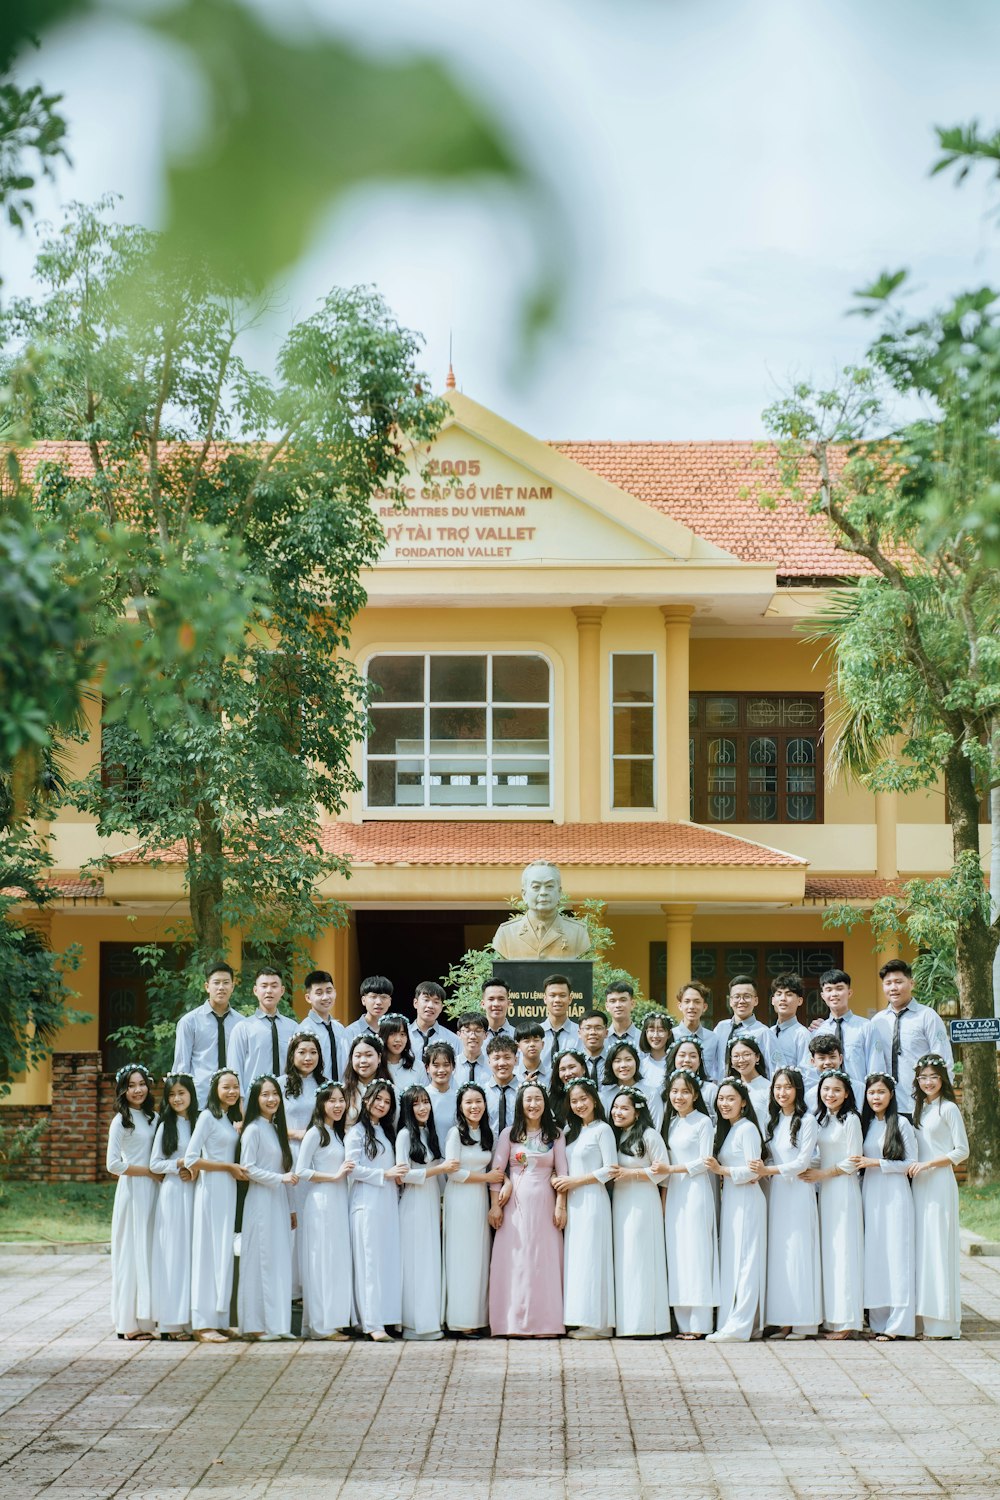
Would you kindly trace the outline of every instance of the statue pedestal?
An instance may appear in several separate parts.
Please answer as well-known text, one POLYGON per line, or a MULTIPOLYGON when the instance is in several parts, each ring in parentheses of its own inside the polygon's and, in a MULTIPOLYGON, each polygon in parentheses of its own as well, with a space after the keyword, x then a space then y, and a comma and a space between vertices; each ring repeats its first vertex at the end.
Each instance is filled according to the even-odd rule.
POLYGON ((546 1014, 543 998, 544 980, 556 973, 564 975, 569 980, 572 991, 569 1013, 570 1018, 576 1020, 593 1005, 593 962, 589 960, 558 960, 554 959, 506 960, 497 958, 493 964, 493 976, 507 985, 510 999, 509 1020, 515 1026, 530 1021, 544 1021, 546 1014))

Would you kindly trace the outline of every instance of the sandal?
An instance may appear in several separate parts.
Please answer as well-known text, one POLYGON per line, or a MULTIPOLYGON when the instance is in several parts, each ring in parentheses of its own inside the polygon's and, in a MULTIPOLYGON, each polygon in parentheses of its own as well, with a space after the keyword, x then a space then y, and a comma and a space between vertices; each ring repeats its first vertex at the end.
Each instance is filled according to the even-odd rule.
POLYGON ((120 1332, 117 1338, 127 1341, 151 1341, 155 1336, 150 1332, 140 1330, 126 1334, 120 1332))

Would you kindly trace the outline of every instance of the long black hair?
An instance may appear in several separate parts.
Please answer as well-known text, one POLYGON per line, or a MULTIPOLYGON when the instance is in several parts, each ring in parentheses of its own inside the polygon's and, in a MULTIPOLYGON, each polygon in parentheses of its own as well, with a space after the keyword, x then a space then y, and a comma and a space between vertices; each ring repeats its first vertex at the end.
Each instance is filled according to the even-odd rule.
POLYGON ((651 1053, 647 1035, 647 1028, 651 1022, 660 1021, 667 1034, 667 1043, 664 1056, 670 1051, 674 1022, 666 1012, 655 1010, 644 1015, 641 1027, 638 1046, 641 1053, 646 1054, 651 1053))
POLYGON ((378 1153, 379 1145, 376 1134, 376 1124, 371 1119, 368 1107, 380 1091, 387 1091, 390 1101, 390 1108, 380 1123, 387 1140, 391 1145, 395 1141, 395 1131, 392 1123, 396 1106, 395 1092, 391 1081, 377 1077, 366 1086, 361 1103, 357 1122, 362 1128, 364 1135, 364 1151, 369 1160, 374 1160, 378 1153))
POLYGON ((529 1088, 538 1089, 543 1098, 543 1110, 539 1124, 539 1128, 543 1141, 551 1147, 562 1132, 553 1114, 548 1095, 544 1087, 537 1083, 525 1083, 520 1087, 516 1096, 512 1124, 510 1128, 510 1143, 522 1143, 527 1139, 528 1129, 523 1107, 523 1096, 529 1088))
POLYGON ((477 1144, 471 1133, 471 1128, 462 1111, 462 1103, 465 1096, 469 1091, 475 1091, 482 1097, 484 1108, 479 1127, 479 1144, 482 1149, 492 1151, 494 1144, 494 1139, 488 1116, 488 1109, 484 1088, 473 1081, 467 1081, 459 1086, 456 1096, 456 1124, 461 1144, 472 1147, 477 1144))
POLYGON ((639 1088, 627 1084, 618 1089, 612 1099, 609 1114, 612 1127, 620 1153, 638 1158, 645 1152, 644 1131, 654 1128, 647 1098, 639 1088), (636 1116, 632 1125, 623 1129, 616 1125, 613 1118, 614 1105, 622 1095, 627 1096, 633 1104, 636 1116))
POLYGON ((596 1122, 607 1123, 607 1117, 597 1086, 590 1077, 585 1076, 570 1080, 565 1092, 565 1118, 564 1137, 567 1144, 575 1142, 583 1127, 583 1122, 570 1107, 570 1096, 573 1088, 582 1087, 595 1104, 593 1120, 596 1122))
POLYGON ((664 1081, 661 1097, 666 1105, 668 1099, 670 1078, 675 1071, 691 1071, 680 1067, 676 1061, 678 1051, 684 1045, 691 1045, 696 1048, 699 1060, 696 1075, 700 1085, 710 1081, 704 1062, 704 1050, 700 1041, 695 1036, 683 1036, 673 1042, 666 1055, 665 1064, 664 1081))
POLYGON ((780 1077, 784 1077, 793 1088, 795 1095, 790 1122, 790 1142, 793 1147, 797 1146, 801 1120, 807 1114, 804 1079, 801 1072, 794 1067, 781 1065, 776 1071, 772 1080, 768 1108, 768 1123, 765 1138, 765 1144, 771 1142, 782 1114, 781 1109, 774 1097, 774 1085, 780 1077))
POLYGON ((886 1086, 889 1092, 889 1099, 884 1116, 885 1127, 882 1154, 884 1160, 899 1162, 905 1160, 906 1151, 899 1120, 895 1080, 889 1075, 879 1072, 867 1075, 865 1082, 865 1098, 861 1116, 862 1137, 864 1138, 870 1125, 877 1117, 867 1098, 868 1086, 872 1083, 879 1082, 886 1086))
POLYGON ((303 1090, 303 1077, 293 1063, 294 1054, 299 1044, 307 1041, 316 1049, 318 1061, 316 1067, 311 1076, 319 1088, 326 1081, 322 1053, 317 1036, 312 1031, 298 1031, 291 1038, 287 1047, 284 1072, 284 1084, 283 1093, 285 1098, 299 1098, 303 1090))
POLYGON ((572 1057, 581 1064, 583 1078, 587 1076, 587 1060, 580 1050, 570 1047, 555 1053, 551 1060, 549 1095, 549 1102, 554 1116, 559 1123, 564 1125, 568 1118, 568 1090, 576 1080, 572 1078, 565 1087, 559 1076, 559 1065, 564 1057, 572 1057))
POLYGON ((739 1076, 731 1060, 732 1052, 736 1045, 743 1044, 750 1048, 756 1055, 756 1072, 759 1077, 768 1079, 769 1075, 766 1061, 762 1048, 754 1037, 743 1032, 731 1036, 726 1048, 725 1065, 727 1074, 731 1076, 739 1076))
POLYGON ((218 1085, 222 1078, 228 1074, 239 1082, 238 1074, 230 1067, 224 1066, 213 1073, 211 1078, 206 1107, 215 1119, 227 1118, 235 1125, 243 1119, 239 1099, 227 1109, 223 1107, 218 1091, 218 1085))
POLYGON ((405 1089, 399 1099, 399 1130, 406 1128, 409 1132, 409 1156, 411 1161, 420 1167, 428 1163, 427 1148, 429 1148, 431 1161, 440 1160, 442 1156, 430 1095, 423 1085, 415 1084, 405 1089), (420 1095, 426 1099, 431 1111, 425 1126, 420 1125, 414 1114, 414 1104, 420 1095), (426 1131, 427 1138, 426 1148, 421 1131, 426 1131))
POLYGON ((169 1102, 169 1094, 174 1086, 183 1086, 189 1094, 189 1103, 183 1117, 188 1121, 193 1131, 199 1111, 194 1083, 190 1075, 182 1073, 170 1073, 164 1078, 163 1091, 159 1112, 159 1121, 162 1127, 161 1138, 161 1154, 166 1158, 173 1157, 178 1149, 178 1135, 177 1116, 169 1102))
POLYGON ((919 1059, 914 1070, 913 1092, 914 1104, 912 1119, 914 1128, 918 1130, 923 1110, 928 1101, 920 1089, 916 1075, 924 1068, 929 1068, 937 1074, 941 1081, 942 1086, 939 1098, 955 1102, 954 1090, 943 1058, 936 1054, 929 1054, 919 1059))
POLYGON ((618 1041, 610 1046, 605 1058, 605 1065, 601 1083, 605 1086, 618 1085, 619 1081, 613 1071, 612 1066, 614 1060, 621 1052, 626 1051, 635 1059, 635 1071, 634 1080, 637 1084, 642 1065, 642 1060, 637 1049, 629 1041, 618 1041))
MULTIPOLYGON (((735 1090, 741 1099, 743 1108, 740 1118, 750 1123, 761 1141, 761 1156, 763 1160, 767 1153, 747 1087, 737 1075, 723 1077, 718 1086, 720 1094, 723 1087, 730 1087, 735 1090)), ((717 1120, 713 1151, 713 1155, 717 1159, 734 1123, 725 1119, 718 1109, 718 1096, 716 1100, 717 1120)))
POLYGON ((240 1162, 242 1145, 246 1138, 246 1128, 256 1120, 265 1118, 262 1114, 259 1101, 261 1090, 266 1083, 273 1083, 278 1093, 278 1107, 272 1122, 276 1131, 281 1149, 283 1172, 290 1172, 292 1168, 292 1154, 288 1137, 284 1103, 278 1078, 272 1074, 263 1074, 254 1079, 251 1086, 244 1119, 244 1128, 237 1146, 236 1161, 240 1162))
POLYGON ((401 1034, 406 1037, 406 1045, 398 1060, 406 1070, 412 1070, 416 1063, 406 1017, 399 1013, 391 1012, 383 1016, 379 1022, 378 1035, 383 1046, 387 1065, 389 1060, 388 1039, 390 1035, 401 1034))
POLYGON ((693 1096, 693 1110, 710 1118, 709 1111, 701 1092, 701 1079, 691 1069, 675 1069, 666 1076, 663 1093, 664 1105, 664 1112, 661 1124, 661 1135, 665 1144, 668 1143, 669 1127, 673 1120, 679 1117, 670 1100, 670 1090, 675 1080, 683 1080, 691 1089, 693 1096))
POLYGON ((114 1112, 120 1116, 125 1130, 134 1130, 131 1108, 126 1097, 131 1075, 137 1072, 142 1076, 147 1086, 146 1098, 140 1107, 142 1112, 151 1124, 157 1114, 152 1100, 153 1078, 148 1069, 140 1063, 130 1063, 118 1070, 115 1076, 115 1093, 114 1112))
POLYGON ((825 1124, 830 1113, 821 1095, 823 1083, 830 1078, 836 1078, 843 1083, 845 1090, 845 1099, 836 1112, 837 1121, 842 1121, 850 1114, 858 1115, 854 1098, 853 1085, 849 1075, 843 1069, 831 1069, 820 1073, 817 1092, 816 1116, 821 1126, 825 1124))
POLYGON ((344 1141, 346 1130, 347 1099, 342 1084, 336 1080, 325 1083, 317 1092, 310 1124, 318 1130, 321 1148, 330 1145, 330 1130, 334 1133, 340 1141, 344 1141), (325 1104, 335 1091, 340 1093, 345 1105, 345 1110, 339 1121, 331 1122, 327 1121, 325 1115, 325 1104))
POLYGON ((353 1062, 354 1053, 358 1046, 363 1044, 369 1046, 378 1054, 379 1060, 375 1075, 369 1082, 378 1080, 391 1082, 387 1064, 384 1045, 379 1038, 373 1035, 366 1034, 354 1038, 350 1044, 343 1074, 344 1093, 348 1099, 361 1093, 362 1087, 366 1087, 359 1078, 354 1069, 353 1062))

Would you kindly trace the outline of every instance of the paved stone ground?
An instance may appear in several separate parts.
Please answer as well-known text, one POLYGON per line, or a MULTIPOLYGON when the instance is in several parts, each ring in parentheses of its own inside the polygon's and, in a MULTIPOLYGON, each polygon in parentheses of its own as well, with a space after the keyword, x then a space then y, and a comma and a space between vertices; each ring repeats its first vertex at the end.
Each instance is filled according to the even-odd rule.
POLYGON ((715 1346, 656 1341, 447 1342, 388 1346, 128 1344, 109 1336, 107 1256, 0 1256, 0 1497, 4 1500, 93 1500, 107 1496, 176 1500, 192 1495, 231 1500, 291 1495, 306 1500, 606 1500, 612 1496, 780 1500, 784 1497, 960 1497, 995 1500, 1000 1492, 1000 1261, 962 1259, 967 1335, 961 1342, 879 1345, 869 1342, 715 1346))

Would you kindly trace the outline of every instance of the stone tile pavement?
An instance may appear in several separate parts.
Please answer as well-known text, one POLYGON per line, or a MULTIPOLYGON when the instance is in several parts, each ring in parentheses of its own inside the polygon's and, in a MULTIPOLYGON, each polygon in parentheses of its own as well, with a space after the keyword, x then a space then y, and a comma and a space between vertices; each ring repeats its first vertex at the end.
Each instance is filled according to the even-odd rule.
POLYGON ((494 1341, 342 1346, 317 1343, 262 1345, 126 1344, 108 1334, 109 1260, 104 1256, 0 1256, 0 1500, 96 1500, 111 1496, 143 1500, 241 1500, 292 1495, 298 1500, 539 1500, 653 1500, 841 1500, 943 1496, 997 1500, 1000 1490, 1000 1261, 962 1259, 967 1336, 960 1342, 877 1345, 870 1342, 716 1346, 655 1341, 594 1343, 494 1341))

